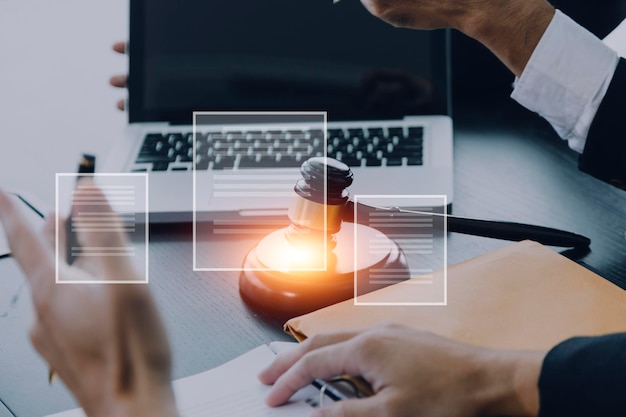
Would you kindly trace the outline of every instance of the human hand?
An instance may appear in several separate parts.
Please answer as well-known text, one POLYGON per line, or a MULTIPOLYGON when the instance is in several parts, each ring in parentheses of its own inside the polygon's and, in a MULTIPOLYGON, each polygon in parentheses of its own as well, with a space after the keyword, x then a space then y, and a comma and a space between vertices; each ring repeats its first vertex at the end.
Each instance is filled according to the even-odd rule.
MULTIPOLYGON (((89 416, 177 416, 171 384, 171 355, 167 337, 154 302, 146 285, 82 284, 55 285, 54 233, 54 216, 48 216, 43 233, 39 234, 32 230, 10 197, 0 189, 0 219, 4 226, 13 256, 19 264, 29 282, 36 318, 30 334, 34 347, 57 373, 89 416)), ((71 267, 63 261, 58 265, 60 278, 76 281, 118 279, 131 280, 138 275, 126 257, 98 257, 79 257, 71 267)), ((125 237, 121 231, 107 233, 79 232, 78 239, 83 246, 125 246, 125 237)), ((84 206, 93 211, 111 212, 111 207, 84 206)), ((65 240, 64 227, 59 228, 60 251, 65 240)), ((90 198, 105 196, 90 189, 90 198)), ((86 178, 79 181, 92 181, 86 178)), ((62 252, 60 258, 65 259, 62 252)))
POLYGON ((494 53, 516 76, 520 75, 555 13, 554 8, 545 0, 390 0, 360 0, 370 13, 395 26, 416 29, 454 28, 482 43, 494 53))
POLYGON ((362 331, 351 331, 314 336, 291 351, 280 354, 274 362, 258 376, 262 383, 274 385, 265 401, 269 406, 276 406, 285 402, 298 390, 317 378, 326 379, 345 374, 361 376, 370 383, 375 394, 368 398, 339 401, 314 411, 314 417, 414 417, 453 417, 498 415, 535 416, 538 410, 538 377, 545 353, 529 352, 498 351, 457 343, 430 333, 394 325, 385 325, 362 331))
MULTIPOLYGON (((127 88, 127 74, 119 74, 111 77, 109 81, 112 86, 119 88, 127 88)), ((116 42, 113 46, 113 50, 120 54, 126 54, 126 42, 116 42)), ((126 100, 122 99, 117 102, 117 108, 123 111, 125 108, 125 101, 126 100)))

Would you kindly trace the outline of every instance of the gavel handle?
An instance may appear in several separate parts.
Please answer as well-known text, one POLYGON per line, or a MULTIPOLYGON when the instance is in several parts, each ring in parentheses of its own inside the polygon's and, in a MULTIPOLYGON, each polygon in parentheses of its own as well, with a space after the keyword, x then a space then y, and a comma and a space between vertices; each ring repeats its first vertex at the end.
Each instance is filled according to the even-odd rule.
MULTIPOLYGON (((368 213, 386 211, 401 213, 412 213, 420 215, 441 218, 447 221, 447 231, 452 232, 512 241, 532 240, 548 246, 581 248, 589 247, 591 240, 581 235, 557 229, 534 225, 520 223, 467 218, 439 213, 425 212, 395 208, 386 208, 369 206, 358 202, 355 210, 363 214, 358 216, 367 220, 368 213)), ((343 220, 354 222, 355 203, 350 200, 346 205, 343 220)))

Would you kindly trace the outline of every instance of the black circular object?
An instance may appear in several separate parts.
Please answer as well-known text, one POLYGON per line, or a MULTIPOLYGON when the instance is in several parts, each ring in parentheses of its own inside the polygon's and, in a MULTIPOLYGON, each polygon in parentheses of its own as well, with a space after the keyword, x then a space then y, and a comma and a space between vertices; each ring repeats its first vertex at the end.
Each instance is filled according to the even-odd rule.
POLYGON ((346 189, 353 183, 353 173, 347 165, 333 158, 315 157, 307 160, 303 163, 300 169, 303 178, 297 182, 294 189, 297 194, 309 200, 322 204, 324 203, 324 187, 326 183, 326 204, 331 205, 340 205, 346 203, 349 195, 346 189), (327 177, 327 181, 325 183, 325 177, 327 177))

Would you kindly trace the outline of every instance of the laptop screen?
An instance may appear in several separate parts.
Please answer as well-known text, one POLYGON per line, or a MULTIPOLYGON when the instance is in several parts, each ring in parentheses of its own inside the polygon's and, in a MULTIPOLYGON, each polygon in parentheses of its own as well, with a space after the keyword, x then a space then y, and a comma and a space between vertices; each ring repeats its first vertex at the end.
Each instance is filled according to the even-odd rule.
POLYGON ((191 123, 193 111, 295 110, 302 111, 328 111, 328 120, 356 120, 401 118, 406 115, 450 114, 449 95, 449 35, 447 31, 418 31, 394 28, 370 15, 358 0, 345 0, 333 5, 331 0, 237 0, 221 1, 199 0, 131 0, 129 95, 129 122, 166 121, 174 123, 191 123))

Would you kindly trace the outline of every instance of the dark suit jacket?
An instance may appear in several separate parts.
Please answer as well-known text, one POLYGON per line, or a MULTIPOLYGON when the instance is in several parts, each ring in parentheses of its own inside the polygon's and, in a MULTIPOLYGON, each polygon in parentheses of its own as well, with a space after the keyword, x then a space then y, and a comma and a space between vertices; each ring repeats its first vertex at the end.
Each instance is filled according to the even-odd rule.
MULTIPOLYGON (((540 406, 539 417, 563 416, 568 417, 592 417, 626 416, 626 333, 600 337, 576 338, 561 343, 549 352, 543 363, 539 384, 540 406)), ((580 169, 594 176, 626 190, 626 60, 621 59, 606 95, 591 126, 584 151, 579 160, 580 169)))
POLYGON ((540 406, 539 417, 553 417, 557 416, 570 417, 626 417, 626 333, 598 337, 576 338, 563 342, 551 350, 544 360, 539 383, 540 406))
POLYGON ((579 160, 579 166, 581 170, 621 188, 626 190, 626 60, 621 58, 607 93, 602 102, 591 126, 584 151, 579 160))

